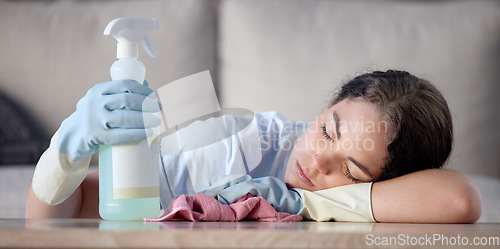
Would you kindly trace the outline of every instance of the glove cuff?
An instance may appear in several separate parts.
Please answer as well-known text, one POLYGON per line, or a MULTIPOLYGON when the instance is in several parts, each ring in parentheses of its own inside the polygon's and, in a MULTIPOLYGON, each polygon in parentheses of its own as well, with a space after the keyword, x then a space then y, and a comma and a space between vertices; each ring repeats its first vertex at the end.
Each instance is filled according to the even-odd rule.
POLYGON ((373 216, 371 204, 371 196, 372 182, 368 183, 361 183, 348 185, 322 190, 311 192, 312 191, 300 190, 299 192, 303 200, 303 208, 297 213, 306 219, 318 221, 327 221, 331 220, 340 221, 363 222, 376 222, 373 216))
POLYGON ((76 162, 71 160, 67 154, 58 153, 57 144, 58 133, 56 132, 52 138, 48 149, 43 153, 38 162, 33 175, 32 186, 34 192, 39 199, 46 204, 51 205, 56 205, 61 203, 67 199, 78 187, 84 179, 86 177, 91 157, 89 156, 82 159, 76 162))

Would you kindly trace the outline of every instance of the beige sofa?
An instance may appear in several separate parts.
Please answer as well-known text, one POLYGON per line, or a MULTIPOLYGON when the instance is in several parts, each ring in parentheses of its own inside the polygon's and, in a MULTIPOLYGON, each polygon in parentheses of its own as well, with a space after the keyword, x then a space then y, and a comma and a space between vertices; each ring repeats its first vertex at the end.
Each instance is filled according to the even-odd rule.
MULTIPOLYGON (((28 115, 29 124, 34 122, 46 140, 55 132, 63 119, 73 112, 77 102, 93 84, 110 81, 109 69, 115 58, 115 40, 102 34, 108 21, 120 16, 139 17, 154 17, 160 20, 160 30, 151 32, 151 39, 158 54, 156 59, 149 58, 142 50, 139 55, 148 69, 147 78, 154 89, 181 77, 205 70, 211 70, 222 106, 247 108, 253 111, 279 110, 291 119, 309 121, 322 110, 335 89, 343 82, 358 73, 392 68, 403 69, 430 80, 443 92, 449 103, 454 120, 456 138, 454 150, 447 168, 459 170, 471 175, 482 191, 485 209, 481 221, 500 221, 500 134, 497 130, 500 125, 500 1, 477 0, 463 1, 415 1, 253 0, 87 1, 0 1, 0 92, 16 102, 28 115)), ((0 165, 0 217, 23 217, 24 200, 33 169, 31 162, 27 165, 0 165)))

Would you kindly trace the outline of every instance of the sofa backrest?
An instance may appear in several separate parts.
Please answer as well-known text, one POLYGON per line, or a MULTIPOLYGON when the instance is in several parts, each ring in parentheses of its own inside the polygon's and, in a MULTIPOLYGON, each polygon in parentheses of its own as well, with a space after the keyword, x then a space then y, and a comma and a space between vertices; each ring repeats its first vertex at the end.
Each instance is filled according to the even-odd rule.
POLYGON ((116 40, 103 34, 104 29, 109 22, 118 17, 134 17, 157 18, 160 23, 160 30, 149 32, 153 46, 159 56, 155 59, 150 58, 141 47, 139 54, 140 59, 146 65, 147 73, 146 78, 154 89, 179 78, 205 70, 215 71, 216 53, 216 7, 211 1, 195 0, 158 1, 0 1, 0 91, 18 101, 35 119, 50 137, 59 126, 61 122, 75 110, 76 104, 94 84, 110 81, 109 69, 116 57, 116 40))
POLYGON ((454 151, 447 167, 471 173, 478 173, 500 177, 500 134, 497 130, 500 126, 500 1, 329 1, 289 0, 260 1, 244 0, 230 0, 221 2, 219 17, 219 73, 222 105, 226 107, 243 107, 254 111, 279 110, 291 119, 309 121, 321 112, 339 85, 355 75, 373 70, 402 69, 433 82, 442 92, 447 100, 452 113, 455 131, 454 151))

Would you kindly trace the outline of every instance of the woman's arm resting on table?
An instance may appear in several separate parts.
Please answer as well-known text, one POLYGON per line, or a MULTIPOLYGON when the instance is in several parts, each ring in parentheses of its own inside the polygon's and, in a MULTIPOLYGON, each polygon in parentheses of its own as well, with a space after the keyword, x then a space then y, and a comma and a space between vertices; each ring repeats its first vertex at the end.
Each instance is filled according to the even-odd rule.
POLYGON ((57 205, 48 205, 42 202, 36 195, 30 186, 26 204, 26 218, 100 218, 98 210, 98 201, 99 203, 98 194, 98 172, 93 172, 88 175, 82 183, 68 199, 57 205))
POLYGON ((473 223, 477 221, 481 215, 482 203, 480 192, 474 183, 465 175, 457 171, 436 169, 431 169, 413 173, 386 181, 378 182, 374 183, 372 189, 372 203, 373 215, 376 221, 381 222, 441 223, 473 223))

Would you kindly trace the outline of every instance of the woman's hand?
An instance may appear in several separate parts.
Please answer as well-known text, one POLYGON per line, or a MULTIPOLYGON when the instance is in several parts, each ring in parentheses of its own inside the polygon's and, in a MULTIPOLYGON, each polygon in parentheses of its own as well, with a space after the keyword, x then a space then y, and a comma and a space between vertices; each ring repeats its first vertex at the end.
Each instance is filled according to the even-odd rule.
MULTIPOLYGON (((82 189, 90 181, 84 181, 87 173, 91 155, 94 154, 100 144, 114 144, 131 142, 146 138, 149 134, 153 134, 151 128, 160 125, 160 119, 151 113, 160 111, 160 107, 152 90, 144 85, 132 80, 118 80, 96 85, 79 101, 75 112, 64 121, 52 139, 49 147, 40 158, 35 169, 32 184, 32 190, 28 196, 26 212, 26 217, 72 217, 80 214, 87 216, 81 209, 88 199, 89 192, 82 189)), ((97 196, 97 192, 89 194, 97 196)), ((91 191, 97 191, 96 187, 91 191)))
POLYGON ((67 154, 74 161, 78 161, 95 153, 99 144, 113 144, 126 143, 144 139, 153 134, 152 127, 160 126, 161 120, 152 113, 161 111, 153 91, 145 85, 140 84, 133 80, 117 80, 109 82, 98 84, 91 88, 83 98, 79 101, 75 112, 64 121, 58 131, 58 135, 57 148, 60 153, 67 154))

